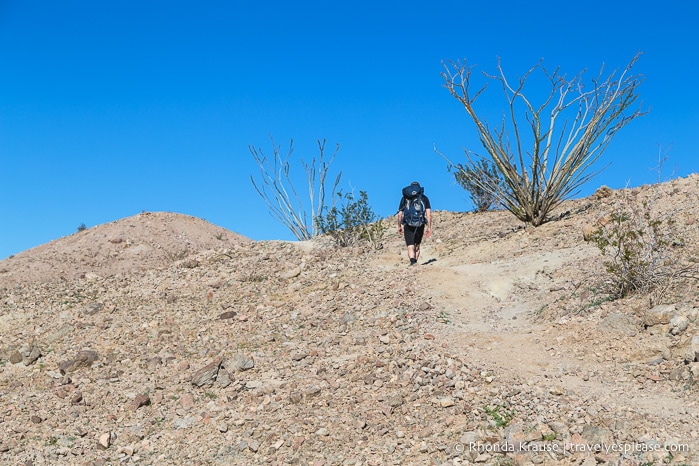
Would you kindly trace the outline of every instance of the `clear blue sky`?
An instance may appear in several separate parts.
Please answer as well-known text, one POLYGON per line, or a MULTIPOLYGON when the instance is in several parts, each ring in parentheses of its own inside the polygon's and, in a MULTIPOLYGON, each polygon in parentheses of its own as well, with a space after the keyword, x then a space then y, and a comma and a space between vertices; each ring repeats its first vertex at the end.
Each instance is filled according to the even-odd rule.
MULTIPOLYGON (((638 51, 644 52, 634 71, 645 76, 639 95, 651 112, 620 131, 599 162, 612 165, 582 190, 584 196, 603 184, 616 188, 654 182, 659 146, 669 148, 665 177, 699 172, 699 98, 697 92, 699 7, 690 1, 553 2, 381 1, 324 2, 250 1, 64 1, 0 0, 0 258, 75 232, 81 223, 91 226, 148 211, 172 211, 199 217, 255 239, 293 239, 283 226, 272 219, 248 178, 257 171, 247 145, 271 152, 270 133, 284 149, 293 137, 297 156, 314 157, 318 138, 342 145, 333 168, 343 172, 343 188, 364 189, 375 212, 383 217, 394 213, 402 186, 417 178, 424 184, 435 210, 470 211, 467 193, 455 185, 442 159, 433 153, 433 145, 457 161, 465 148, 480 151, 478 140, 463 108, 445 91, 440 73, 442 60, 466 59, 479 70, 493 72, 499 56, 508 74, 517 77, 543 57, 545 66, 574 74, 585 68, 595 73, 603 62, 610 69, 623 68, 638 51)), ((484 101, 483 112, 501 111, 497 95, 484 101)))

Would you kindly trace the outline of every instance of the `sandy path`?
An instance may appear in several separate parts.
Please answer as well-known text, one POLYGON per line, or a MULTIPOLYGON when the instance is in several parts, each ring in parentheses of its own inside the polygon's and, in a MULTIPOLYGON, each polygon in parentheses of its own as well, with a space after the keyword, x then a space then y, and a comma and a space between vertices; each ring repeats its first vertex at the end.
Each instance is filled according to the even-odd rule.
MULTIPOLYGON (((570 261, 574 261, 589 253, 584 247, 554 250, 532 255, 521 254, 508 260, 499 260, 487 263, 465 263, 463 257, 437 257, 428 247, 423 248, 423 257, 431 262, 421 267, 421 275, 431 286, 430 293, 432 304, 442 309, 443 320, 448 322, 441 337, 457 353, 473 361, 498 368, 500 376, 506 379, 517 379, 552 392, 569 393, 583 399, 594 400, 596 405, 607 405, 616 409, 622 407, 640 415, 656 416, 670 422, 699 416, 696 404, 671 391, 670 385, 657 384, 651 389, 639 389, 639 384, 622 373, 620 365, 607 355, 602 363, 594 345, 589 345, 586 354, 577 354, 559 343, 560 334, 548 323, 532 320, 532 314, 544 304, 528 300, 525 293, 519 293, 518 283, 531 281, 539 271, 556 269, 570 261)), ((684 424, 684 435, 689 435, 689 424, 684 424)), ((571 327, 568 332, 575 333, 575 328, 571 327)))

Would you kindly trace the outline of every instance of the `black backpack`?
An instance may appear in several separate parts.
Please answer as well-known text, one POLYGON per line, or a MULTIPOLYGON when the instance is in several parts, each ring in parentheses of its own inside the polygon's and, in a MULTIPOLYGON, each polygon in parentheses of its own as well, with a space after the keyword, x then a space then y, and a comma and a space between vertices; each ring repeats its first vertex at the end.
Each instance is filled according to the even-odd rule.
POLYGON ((406 200, 403 209, 403 216, 402 223, 412 227, 418 227, 426 224, 425 215, 426 206, 423 198, 424 188, 416 184, 412 184, 402 189, 403 196, 406 200))

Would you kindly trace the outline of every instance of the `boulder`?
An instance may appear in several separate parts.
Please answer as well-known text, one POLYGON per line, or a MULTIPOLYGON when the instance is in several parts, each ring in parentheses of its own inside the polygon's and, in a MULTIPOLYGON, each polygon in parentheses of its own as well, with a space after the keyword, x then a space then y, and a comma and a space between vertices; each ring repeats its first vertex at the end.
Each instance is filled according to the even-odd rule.
POLYGON ((216 379, 218 375, 219 369, 221 366, 221 360, 219 359, 203 367, 194 373, 192 377, 192 384, 197 387, 201 387, 207 385, 212 385, 216 379))
POLYGON ((637 328, 635 320, 633 317, 622 313, 613 313, 600 320, 597 326, 598 330, 619 335, 634 336, 637 334, 637 328))
POLYGON ((687 329, 689 325, 689 319, 684 315, 676 315, 671 318, 669 325, 669 332, 673 335, 679 335, 687 329))
POLYGON ((688 347, 685 353, 685 362, 690 363, 695 362, 699 362, 699 335, 692 338, 688 347))
POLYGON ((651 327, 657 325, 669 324, 671 319, 673 318, 676 312, 676 308, 674 304, 672 305, 657 305, 645 312, 643 322, 645 327, 651 327))

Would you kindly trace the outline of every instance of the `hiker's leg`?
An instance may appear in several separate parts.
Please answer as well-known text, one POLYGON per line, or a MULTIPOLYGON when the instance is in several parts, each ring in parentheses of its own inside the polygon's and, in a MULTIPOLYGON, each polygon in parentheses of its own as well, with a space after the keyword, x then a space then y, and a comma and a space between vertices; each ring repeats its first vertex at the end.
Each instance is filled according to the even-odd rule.
POLYGON ((419 259, 420 251, 420 247, 422 239, 424 232, 424 225, 419 227, 418 227, 415 232, 414 240, 415 246, 415 256, 414 256, 416 260, 419 259))
POLYGON ((405 225, 404 228, 404 236, 408 252, 408 256, 411 264, 416 263, 416 259, 415 252, 416 254, 415 243, 416 229, 405 225))
POLYGON ((408 251, 408 258, 411 259, 417 259, 416 253, 417 255, 418 253, 418 247, 417 249, 416 245, 410 245, 407 247, 408 251))

